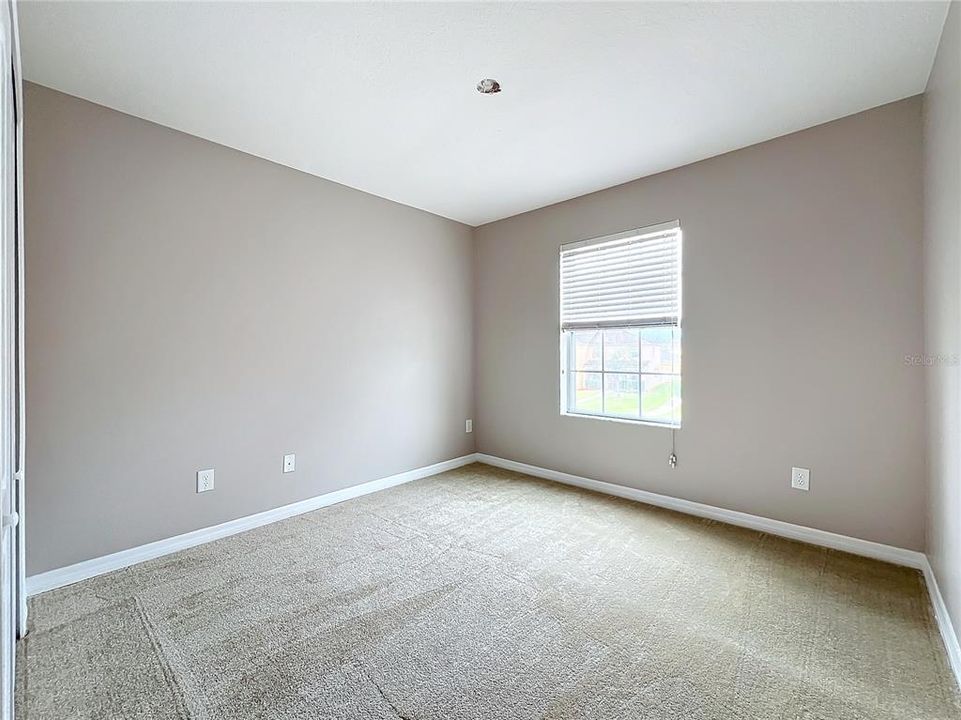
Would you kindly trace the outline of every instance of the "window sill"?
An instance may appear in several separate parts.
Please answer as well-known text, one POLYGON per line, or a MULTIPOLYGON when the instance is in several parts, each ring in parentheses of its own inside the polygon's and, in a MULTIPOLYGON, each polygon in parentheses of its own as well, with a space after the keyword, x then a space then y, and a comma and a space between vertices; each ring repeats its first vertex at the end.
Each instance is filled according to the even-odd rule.
POLYGON ((634 425, 638 425, 666 429, 680 429, 682 425, 676 424, 660 423, 646 420, 597 415, 586 413, 576 413, 561 411, 560 416, 565 417, 579 419, 597 420, 634 425))

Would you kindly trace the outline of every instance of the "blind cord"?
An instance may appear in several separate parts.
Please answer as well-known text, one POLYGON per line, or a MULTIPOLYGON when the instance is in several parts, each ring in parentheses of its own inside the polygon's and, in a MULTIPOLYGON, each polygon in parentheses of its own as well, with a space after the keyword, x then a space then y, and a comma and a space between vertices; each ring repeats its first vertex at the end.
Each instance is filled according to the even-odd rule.
POLYGON ((671 453, 669 457, 669 462, 672 469, 676 469, 677 463, 677 458, 675 450, 675 443, 676 439, 675 434, 675 429, 671 427, 671 453))

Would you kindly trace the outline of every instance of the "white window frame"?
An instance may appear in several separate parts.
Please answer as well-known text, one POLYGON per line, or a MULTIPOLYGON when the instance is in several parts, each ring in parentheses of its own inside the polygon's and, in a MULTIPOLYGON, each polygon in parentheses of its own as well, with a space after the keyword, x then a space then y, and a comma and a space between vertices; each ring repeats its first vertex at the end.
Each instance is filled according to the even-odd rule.
MULTIPOLYGON (((559 316, 560 400, 559 413, 565 417, 609 421, 663 428, 680 429, 683 421, 683 403, 680 420, 673 422, 660 422, 655 420, 619 415, 572 410, 573 384, 575 378, 573 353, 574 349, 573 337, 575 330, 563 330, 560 318, 563 312, 560 302, 563 284, 560 265, 558 269, 559 287, 559 316)), ((676 227, 678 240, 677 287, 677 317, 670 320, 641 326, 633 325, 607 325, 599 323, 596 329, 601 332, 602 358, 603 354, 604 330, 633 329, 656 327, 674 328, 679 334, 682 326, 683 284, 683 233, 679 221, 672 221, 582 241, 583 244, 604 242, 617 239, 626 235, 636 235, 652 233, 667 227, 676 227)), ((637 374, 632 371, 607 371, 602 368, 594 372, 600 373, 602 398, 606 387, 605 376, 609 374, 622 374, 637 375, 639 386, 639 402, 643 403, 642 380, 644 376, 658 375, 683 376, 683 369, 675 373, 645 373, 639 366, 637 374)), ((681 333, 679 348, 683 343, 683 333, 681 333)), ((683 398, 683 382, 680 391, 683 398)))

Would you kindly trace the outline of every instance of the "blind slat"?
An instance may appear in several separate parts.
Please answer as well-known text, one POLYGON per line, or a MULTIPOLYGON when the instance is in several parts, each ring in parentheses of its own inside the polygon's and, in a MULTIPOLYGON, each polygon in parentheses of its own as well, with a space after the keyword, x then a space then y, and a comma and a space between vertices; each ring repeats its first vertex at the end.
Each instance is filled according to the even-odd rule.
POLYGON ((633 297, 647 295, 654 291, 660 291, 673 295, 674 283, 653 276, 648 281, 631 284, 621 283, 595 288, 585 288, 565 293, 564 302, 568 303, 574 301, 582 303, 589 302, 591 298, 602 298, 614 295, 622 295, 626 297, 633 297))
POLYGON ((661 243, 654 246, 642 248, 631 248, 623 252, 613 253, 600 253, 590 256, 585 256, 575 259, 569 259, 567 265, 569 269, 580 269, 605 264, 609 264, 621 262, 626 258, 637 260, 660 255, 671 254, 674 248, 673 244, 661 243))
POLYGON ((590 278, 599 274, 612 273, 623 274, 625 270, 636 268, 653 269, 661 265, 676 265, 676 258, 674 253, 665 253, 665 254, 647 258, 627 258, 622 261, 599 264, 590 268, 568 268, 566 276, 569 280, 574 281, 580 278, 590 278))
MULTIPOLYGON (((615 284, 629 285, 633 284, 633 276, 625 278, 623 273, 615 269, 608 273, 599 273, 576 278, 568 282, 566 286, 571 292, 587 287, 600 287, 615 284)), ((636 276, 643 278, 661 276, 665 267, 675 265, 670 263, 648 265, 637 269, 636 276)))
POLYGON ((647 233, 640 231, 562 246, 560 259, 561 289, 561 324, 563 329, 619 326, 637 326, 679 323, 680 313, 680 229, 675 222, 666 229, 663 225, 647 233))
POLYGON ((568 308, 565 313, 568 318, 575 317, 584 318, 599 317, 605 314, 612 314, 634 316, 641 318, 649 316, 659 316, 665 313, 669 314, 673 312, 673 304, 670 299, 662 298, 657 301, 646 304, 642 307, 635 305, 631 306, 620 303, 612 303, 605 305, 598 305, 583 309, 573 308, 568 308))

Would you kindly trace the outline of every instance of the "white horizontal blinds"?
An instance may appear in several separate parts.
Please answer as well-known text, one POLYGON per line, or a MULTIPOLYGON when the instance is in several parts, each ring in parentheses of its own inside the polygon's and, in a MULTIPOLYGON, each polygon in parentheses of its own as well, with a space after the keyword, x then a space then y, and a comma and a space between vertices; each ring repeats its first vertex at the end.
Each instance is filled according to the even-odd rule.
POLYGON ((677 324, 680 316, 680 230, 677 221, 652 227, 601 238, 573 243, 561 246, 561 330, 583 328, 638 326, 677 324))

